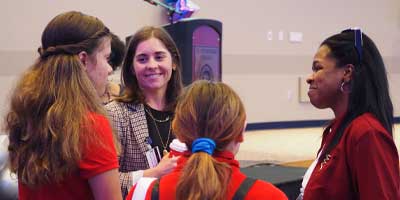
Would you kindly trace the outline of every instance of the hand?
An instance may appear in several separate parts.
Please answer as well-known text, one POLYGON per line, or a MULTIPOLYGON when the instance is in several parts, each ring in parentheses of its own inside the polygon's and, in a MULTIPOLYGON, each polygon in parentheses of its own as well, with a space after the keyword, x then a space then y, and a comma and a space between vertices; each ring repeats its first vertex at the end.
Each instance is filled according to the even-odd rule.
POLYGON ((166 174, 167 174, 173 170, 177 165, 177 159, 178 161, 179 157, 173 157, 175 156, 170 157, 168 152, 168 154, 164 155, 162 159, 155 168, 157 175, 156 175, 158 178, 166 174))

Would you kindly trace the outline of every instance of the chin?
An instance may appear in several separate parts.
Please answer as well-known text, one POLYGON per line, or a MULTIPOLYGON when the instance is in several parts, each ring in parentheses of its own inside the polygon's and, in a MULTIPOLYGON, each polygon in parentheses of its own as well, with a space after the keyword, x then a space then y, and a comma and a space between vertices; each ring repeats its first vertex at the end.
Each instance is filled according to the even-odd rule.
POLYGON ((322 105, 316 100, 310 97, 310 103, 315 107, 319 109, 322 109, 322 105))
POLYGON ((324 104, 319 103, 315 101, 310 100, 311 104, 315 107, 319 109, 325 109, 329 107, 324 104))
POLYGON ((160 89, 164 87, 164 85, 160 83, 153 83, 146 85, 146 88, 151 89, 160 89))

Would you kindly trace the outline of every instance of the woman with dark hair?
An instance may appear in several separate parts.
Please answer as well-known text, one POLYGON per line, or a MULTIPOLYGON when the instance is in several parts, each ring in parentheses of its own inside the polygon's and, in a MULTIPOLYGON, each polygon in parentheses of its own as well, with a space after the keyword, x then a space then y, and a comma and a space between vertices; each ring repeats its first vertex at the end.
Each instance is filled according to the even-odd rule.
POLYGON ((113 33, 111 33, 111 54, 109 58, 109 63, 113 70, 114 71, 118 69, 121 65, 123 61, 125 53, 125 45, 123 41, 116 35, 113 33))
MULTIPOLYGON (((113 74, 114 72, 115 74, 118 69, 122 63, 124 58, 125 52, 125 46, 124 42, 120 40, 120 38, 116 35, 112 33, 111 34, 111 53, 108 61, 113 70, 113 74)), ((104 105, 105 105, 110 102, 117 97, 121 96, 123 91, 123 87, 120 83, 120 81, 113 82, 112 80, 109 80, 107 84, 106 91, 101 97, 101 99, 104 105)))
POLYGON ((388 81, 383 60, 373 41, 359 29, 351 29, 332 36, 323 41, 320 47, 315 55, 312 68, 313 72, 306 81, 310 85, 308 94, 312 104, 319 109, 330 108, 336 116, 325 129, 320 150, 316 159, 304 176, 301 192, 299 199, 309 200, 318 199, 372 199, 376 200, 391 199, 389 200, 400 199, 399 156, 393 138, 393 108, 389 93, 388 81))
POLYGON ((243 141, 243 134, 245 129, 246 119, 245 109, 239 97, 230 87, 223 83, 215 83, 203 80, 192 83, 182 95, 179 99, 173 123, 173 130, 177 138, 187 146, 190 151, 185 151, 178 161, 178 165, 174 171, 158 180, 146 178, 140 179, 138 183, 131 191, 127 199, 161 199, 194 200, 213 199, 217 200, 228 199, 269 199, 280 200, 287 199, 285 195, 279 190, 269 183, 259 180, 246 177, 239 169, 239 164, 234 157, 243 141), (147 187, 142 186, 147 182, 147 187))
POLYGON ((123 196, 125 197, 130 187, 141 177, 160 177, 169 172, 175 167, 177 158, 171 158, 167 156, 161 157, 161 152, 165 152, 169 151, 169 145, 173 139, 173 135, 171 129, 171 123, 176 103, 176 99, 182 88, 181 73, 181 60, 176 45, 168 33, 161 28, 153 27, 144 27, 134 34, 127 45, 127 51, 122 68, 122 82, 124 86, 124 91, 121 97, 118 98, 105 106, 113 121, 114 128, 118 133, 121 142, 122 152, 119 158, 120 170, 120 178, 123 196))
POLYGON ((107 61, 111 51, 110 44, 110 33, 107 27, 98 19, 79 12, 71 11, 59 15, 52 19, 46 27, 42 35, 42 45, 39 49, 40 56, 37 60, 21 77, 12 95, 10 109, 6 117, 5 126, 9 136, 9 157, 11 170, 17 174, 18 178, 19 199, 122 199, 119 190, 117 152, 116 142, 99 97, 104 93, 108 75, 112 70, 107 61))

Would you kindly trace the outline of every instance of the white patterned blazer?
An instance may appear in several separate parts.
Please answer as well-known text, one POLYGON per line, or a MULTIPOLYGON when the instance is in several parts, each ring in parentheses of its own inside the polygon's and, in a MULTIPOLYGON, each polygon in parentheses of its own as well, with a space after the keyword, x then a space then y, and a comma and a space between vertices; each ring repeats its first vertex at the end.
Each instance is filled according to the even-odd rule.
POLYGON ((121 145, 121 153, 119 157, 119 174, 122 192, 124 200, 134 181, 136 182, 143 174, 143 172, 139 170, 144 170, 149 168, 146 157, 145 152, 149 150, 147 142, 149 135, 147 122, 143 104, 135 104, 112 101, 105 106, 108 113, 114 129, 118 134, 121 145))

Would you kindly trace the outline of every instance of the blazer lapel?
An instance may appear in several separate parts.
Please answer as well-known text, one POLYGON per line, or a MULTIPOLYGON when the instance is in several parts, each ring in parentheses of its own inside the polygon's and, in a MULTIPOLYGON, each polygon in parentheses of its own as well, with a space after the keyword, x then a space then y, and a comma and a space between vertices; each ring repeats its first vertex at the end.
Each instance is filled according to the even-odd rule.
POLYGON ((129 117, 130 124, 131 128, 135 134, 134 135, 135 138, 139 146, 140 150, 143 155, 144 155, 146 154, 144 153, 150 149, 148 146, 147 140, 149 136, 149 134, 148 127, 143 104, 135 104, 137 105, 132 104, 128 104, 128 109, 132 110, 131 111, 129 117))

